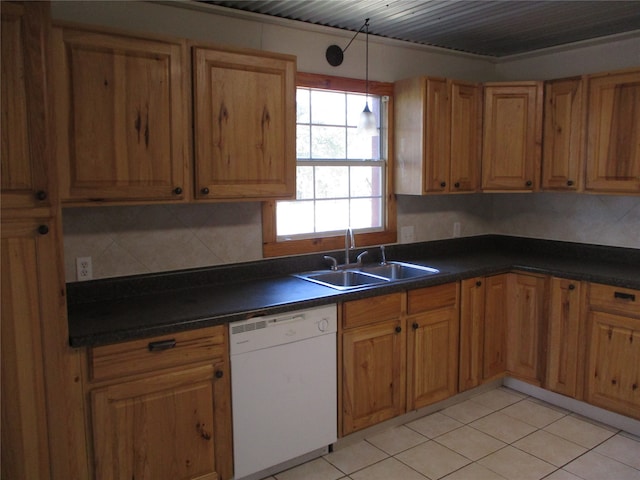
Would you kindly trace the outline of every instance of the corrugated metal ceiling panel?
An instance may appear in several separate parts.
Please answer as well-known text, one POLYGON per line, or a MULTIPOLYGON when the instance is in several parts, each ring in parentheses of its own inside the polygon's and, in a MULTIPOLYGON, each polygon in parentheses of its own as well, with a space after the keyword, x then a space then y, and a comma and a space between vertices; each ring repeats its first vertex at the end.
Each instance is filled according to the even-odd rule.
POLYGON ((208 0, 207 3, 357 32, 366 18, 370 18, 370 34, 412 42, 490 56, 502 57, 614 34, 640 30, 640 1, 601 0, 597 1, 567 0, 545 1, 509 0, 290 0, 208 0))

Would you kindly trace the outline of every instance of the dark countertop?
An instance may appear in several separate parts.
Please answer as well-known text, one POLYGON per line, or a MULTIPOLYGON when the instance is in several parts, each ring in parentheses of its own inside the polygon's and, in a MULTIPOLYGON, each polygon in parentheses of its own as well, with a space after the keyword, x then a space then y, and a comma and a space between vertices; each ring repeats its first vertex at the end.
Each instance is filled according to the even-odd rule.
MULTIPOLYGON (((626 288, 640 289, 640 249, 601 246, 504 236, 487 235, 482 236, 386 247, 387 260, 408 261, 437 268, 441 273, 420 279, 395 282, 344 291, 340 291, 290 276, 294 273, 328 268, 321 254, 315 254, 216 267, 73 283, 67 285, 70 344, 75 347, 99 345, 228 323, 253 317, 350 300, 516 270, 553 275, 576 280, 603 283, 626 288)), ((371 247, 368 261, 379 262, 379 249, 371 247)))

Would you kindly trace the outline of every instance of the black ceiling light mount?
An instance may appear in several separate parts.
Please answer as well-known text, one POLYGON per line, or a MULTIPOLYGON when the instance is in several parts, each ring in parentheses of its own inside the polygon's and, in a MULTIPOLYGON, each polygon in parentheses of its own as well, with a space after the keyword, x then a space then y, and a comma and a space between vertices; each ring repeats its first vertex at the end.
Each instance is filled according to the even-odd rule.
POLYGON ((344 49, 337 45, 331 45, 327 48, 325 56, 327 60, 330 65, 335 67, 341 65, 344 59, 344 54, 349 47, 355 39, 359 33, 361 33, 366 27, 368 34, 369 18, 367 18, 364 23, 352 38, 344 49))

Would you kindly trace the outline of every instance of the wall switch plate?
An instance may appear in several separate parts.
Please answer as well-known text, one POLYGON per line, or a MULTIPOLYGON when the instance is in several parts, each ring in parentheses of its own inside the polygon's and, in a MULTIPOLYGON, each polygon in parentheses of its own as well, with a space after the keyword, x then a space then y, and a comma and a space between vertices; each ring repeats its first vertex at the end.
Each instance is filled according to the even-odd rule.
POLYGON ((92 262, 92 257, 76 257, 76 267, 77 281, 85 281, 93 279, 92 262))
POLYGON ((415 242, 415 227, 413 226, 403 226, 405 227, 401 227, 400 236, 400 243, 410 243, 415 242))

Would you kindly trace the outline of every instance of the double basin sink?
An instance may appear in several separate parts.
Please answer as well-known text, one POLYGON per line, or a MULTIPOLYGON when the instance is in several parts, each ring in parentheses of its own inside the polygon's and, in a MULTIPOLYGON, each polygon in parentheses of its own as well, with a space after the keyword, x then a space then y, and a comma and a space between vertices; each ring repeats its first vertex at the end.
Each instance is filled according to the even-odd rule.
POLYGON ((353 268, 327 271, 315 271, 296 274, 293 276, 312 282, 339 290, 344 290, 402 280, 414 279, 440 273, 439 269, 408 263, 391 261, 383 264, 364 265, 353 268))

